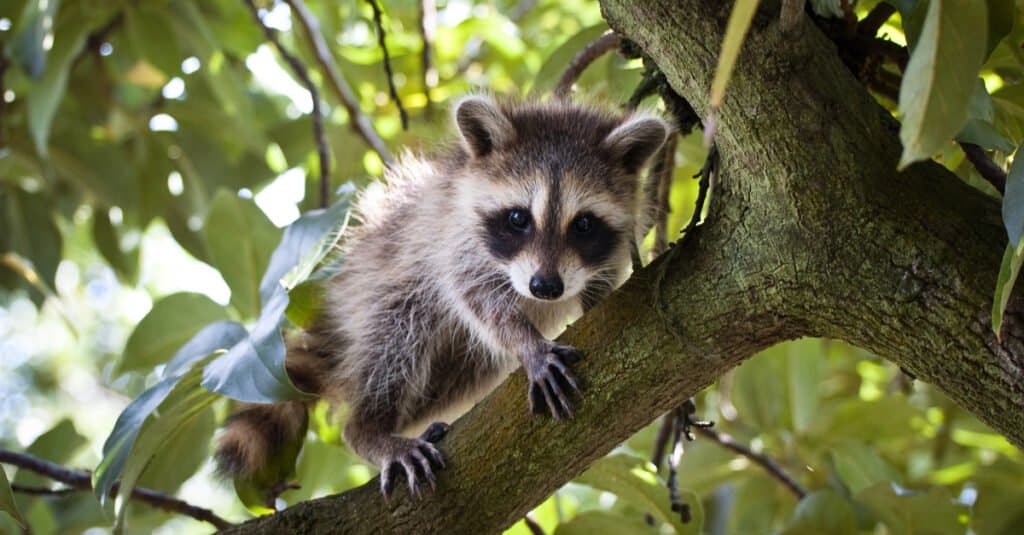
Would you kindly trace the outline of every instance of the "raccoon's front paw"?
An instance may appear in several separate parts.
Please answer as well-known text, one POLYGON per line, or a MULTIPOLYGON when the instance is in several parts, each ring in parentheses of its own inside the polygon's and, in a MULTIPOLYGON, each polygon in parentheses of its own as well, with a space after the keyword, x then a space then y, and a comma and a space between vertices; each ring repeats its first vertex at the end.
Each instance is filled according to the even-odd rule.
POLYGON ((530 381, 529 392, 530 410, 535 414, 542 414, 548 411, 557 420, 572 417, 571 393, 580 391, 579 383, 569 366, 582 359, 582 354, 571 346, 549 343, 542 352, 529 360, 526 369, 530 381))
POLYGON ((428 486, 432 492, 436 487, 436 471, 445 467, 443 456, 430 439, 435 437, 438 441, 447 430, 447 424, 442 431, 434 427, 440 424, 433 424, 421 437, 412 439, 395 437, 389 453, 381 464, 382 468, 380 477, 382 493, 385 499, 389 498, 398 480, 404 475, 411 495, 419 499, 428 486), (427 432, 437 431, 428 437, 427 432))

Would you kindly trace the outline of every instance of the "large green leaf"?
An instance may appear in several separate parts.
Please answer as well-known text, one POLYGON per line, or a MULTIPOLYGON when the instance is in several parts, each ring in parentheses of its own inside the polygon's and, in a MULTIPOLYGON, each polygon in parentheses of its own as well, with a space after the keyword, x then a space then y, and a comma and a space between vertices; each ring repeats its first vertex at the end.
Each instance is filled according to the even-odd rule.
POLYGON ((733 375, 732 391, 732 400, 740 415, 758 429, 773 429, 785 422, 788 411, 788 391, 786 378, 787 358, 785 346, 775 346, 750 359, 743 362, 733 375), (780 380, 766 381, 764 377, 774 377, 780 380))
POLYGON ((876 449, 862 442, 848 438, 831 447, 830 453, 837 473, 845 485, 855 494, 866 488, 881 482, 900 482, 900 476, 878 453, 876 449))
POLYGON ((145 2, 130 7, 124 11, 124 28, 130 43, 138 58, 144 60, 169 76, 177 74, 184 56, 181 52, 177 40, 177 35, 168 21, 170 15, 166 7, 153 2, 145 2))
POLYGON ((1019 274, 1024 258, 1024 242, 1019 242, 1016 247, 1008 245, 1004 253, 996 283, 992 309, 992 328, 997 337, 1001 339, 1001 331, 1005 310, 1019 274))
POLYGON ((987 37, 986 58, 990 55, 1002 39, 1010 33, 1013 27, 1014 22, 1017 18, 1017 9, 1014 0, 986 0, 988 15, 988 28, 987 37))
POLYGON ((678 513, 672 510, 667 488, 658 483, 656 475, 648 468, 649 464, 642 459, 626 454, 617 454, 603 458, 595 463, 575 481, 618 495, 620 499, 641 511, 651 514, 659 523, 668 524, 679 534, 700 534, 703 526, 703 511, 699 499, 691 492, 680 490, 682 501, 691 508, 691 521, 683 524, 678 513))
MULTIPOLYGON (((59 464, 64 464, 71 460, 76 452, 87 443, 87 439, 77 432, 73 423, 68 419, 63 419, 56 425, 35 439, 26 450, 27 454, 59 464)), ((43 476, 27 470, 19 470, 14 480, 15 483, 30 486, 44 486, 49 484, 52 480, 43 476)))
POLYGON ((111 222, 108 210, 102 207, 95 207, 93 215, 92 236, 97 249, 108 263, 121 278, 129 283, 134 282, 138 276, 139 260, 139 247, 137 246, 127 252, 122 246, 120 232, 111 222))
POLYGON ((240 341, 228 351, 206 366, 203 374, 202 385, 209 390, 238 400, 254 403, 270 403, 292 399, 300 399, 307 397, 294 387, 285 370, 285 348, 280 328, 288 302, 288 295, 283 287, 277 286, 263 308, 261 315, 250 336, 240 341))
POLYGON ((157 302, 150 311, 138 324, 128 339, 119 367, 121 371, 151 370, 156 365, 166 363, 177 350, 205 326, 216 321, 228 319, 225 309, 202 294, 190 293, 177 293, 166 297, 157 302))
POLYGON ((54 288, 57 267, 61 259, 63 239, 53 218, 52 201, 41 193, 30 193, 20 188, 0 188, 0 221, 4 226, 3 235, 0 239, 0 252, 7 250, 17 253, 31 261, 35 271, 45 285, 54 288))
POLYGON ((916 161, 929 158, 953 138, 966 122, 968 106, 979 70, 984 60, 986 43, 976 37, 988 31, 985 5, 969 0, 932 0, 929 4, 927 14, 917 43, 913 50, 900 88, 899 109, 903 122, 899 133, 904 148, 898 167, 902 168, 916 161))
POLYGON ((840 535, 857 535, 857 529, 856 516, 852 504, 828 488, 807 495, 798 504, 792 518, 787 527, 782 531, 782 535, 817 535, 821 534, 840 535))
MULTIPOLYGON (((1008 174, 1002 206, 1002 215, 1005 228, 1011 245, 1019 244, 1024 236, 1024 162, 1024 158, 1019 157, 1014 159, 1008 174)), ((1017 154, 1024 156, 1019 147, 1017 154)))
POLYGON ((231 303, 247 318, 257 318, 260 308, 260 280, 281 233, 259 209, 252 200, 245 200, 225 190, 221 190, 215 196, 202 232, 209 252, 211 264, 220 271, 231 291, 231 303))
POLYGON ((126 407, 119 416, 103 447, 103 459, 93 475, 94 492, 104 501, 115 483, 124 472, 142 427, 161 405, 186 374, 193 373, 193 383, 198 384, 201 378, 202 363, 208 362, 210 356, 219 351, 225 350, 239 343, 247 334, 241 325, 231 322, 218 322, 204 328, 178 350, 165 369, 161 380, 141 394, 126 407))
POLYGON ((0 467, 0 510, 8 514, 18 522, 23 528, 27 529, 28 525, 17 506, 5 471, 0 467))
POLYGON ((994 123, 994 102, 981 79, 975 81, 975 86, 968 107, 968 120, 955 138, 959 141, 973 143, 985 148, 1010 153, 1015 149, 1013 142, 1005 135, 997 129, 994 123))
POLYGON ((660 534, 660 530, 645 523, 642 518, 637 515, 624 515, 620 513, 609 511, 589 511, 577 515, 567 522, 558 525, 555 531, 555 535, 608 535, 641 534, 645 533, 660 534))
POLYGON ((276 287, 283 285, 287 290, 291 290, 309 277, 324 258, 334 249, 344 233, 347 226, 350 208, 351 195, 347 195, 326 209, 312 210, 304 214, 286 228, 280 242, 271 255, 269 265, 260 282, 261 301, 265 303, 274 292, 276 287))
POLYGON ((856 500, 863 505, 877 518, 885 524, 892 535, 962 535, 967 531, 968 508, 951 497, 949 491, 943 488, 934 488, 923 492, 905 489, 890 483, 879 483, 857 493, 856 500))
POLYGON ((787 351, 786 355, 787 363, 789 409, 793 429, 798 432, 803 432, 809 427, 814 418, 819 405, 819 392, 821 380, 822 356, 822 341, 815 339, 804 339, 785 344, 787 351))
POLYGON ((38 152, 45 156, 48 152, 47 144, 51 125, 59 104, 64 95, 73 61, 85 45, 86 39, 95 26, 101 14, 88 8, 77 9, 74 15, 61 17, 61 22, 54 33, 53 46, 49 53, 42 75, 33 85, 26 97, 26 103, 28 115, 28 125, 38 152))
POLYGON ((210 444, 216 426, 212 409, 206 409, 181 428, 179 432, 168 440, 156 451, 152 459, 145 468, 139 480, 138 485, 172 494, 210 458, 210 444))
POLYGON ((17 19, 17 26, 12 40, 11 53, 25 72, 32 78, 39 78, 45 70, 48 50, 44 45, 47 35, 52 35, 56 12, 60 4, 60 0, 50 0, 46 2, 30 1, 25 3, 20 15, 17 19))

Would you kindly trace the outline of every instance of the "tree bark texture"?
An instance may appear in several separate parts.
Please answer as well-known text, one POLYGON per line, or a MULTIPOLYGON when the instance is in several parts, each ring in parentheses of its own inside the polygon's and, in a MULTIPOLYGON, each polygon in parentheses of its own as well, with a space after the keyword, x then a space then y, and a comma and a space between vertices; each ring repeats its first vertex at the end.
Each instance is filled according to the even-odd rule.
MULTIPOLYGON (((1011 300, 1001 344, 991 332, 989 311, 1005 239, 997 201, 971 188, 938 164, 926 161, 896 172, 900 149, 897 124, 840 62, 833 44, 809 23, 803 31, 783 35, 778 28, 778 10, 762 9, 753 22, 718 118, 717 142, 723 166, 705 223, 682 245, 638 273, 619 291, 570 328, 560 340, 577 346, 589 357, 576 368, 586 384, 575 419, 563 424, 528 413, 525 376, 519 372, 457 423, 441 446, 450 463, 440 475, 437 492, 418 502, 401 494, 385 504, 376 481, 343 494, 305 502, 235 528, 246 533, 490 533, 506 528, 566 482, 652 420, 693 395, 756 352, 784 340, 807 336, 835 338, 873 351, 935 386, 1020 447, 1024 447, 1024 330, 1019 299, 1011 300)), ((707 117, 707 97, 732 3, 704 0, 602 0, 602 10, 613 29, 635 41, 657 62, 676 91, 707 117)))

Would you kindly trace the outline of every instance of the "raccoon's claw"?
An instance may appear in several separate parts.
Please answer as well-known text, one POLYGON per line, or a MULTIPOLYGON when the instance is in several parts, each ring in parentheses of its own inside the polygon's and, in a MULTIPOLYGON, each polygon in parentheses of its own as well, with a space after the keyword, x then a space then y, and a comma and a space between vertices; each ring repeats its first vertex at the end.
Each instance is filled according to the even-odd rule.
POLYGON ((529 392, 530 410, 535 414, 542 414, 548 411, 557 420, 571 418, 573 410, 569 395, 580 390, 579 383, 569 365, 579 361, 583 357, 580 352, 569 346, 553 345, 546 353, 538 357, 528 366, 527 371, 530 382, 529 392))
POLYGON ((418 437, 418 439, 406 439, 407 447, 382 464, 381 479, 381 491, 385 499, 389 498, 399 479, 404 475, 411 495, 418 500, 429 487, 430 492, 436 489, 436 471, 445 467, 443 457, 440 452, 431 442, 418 437))

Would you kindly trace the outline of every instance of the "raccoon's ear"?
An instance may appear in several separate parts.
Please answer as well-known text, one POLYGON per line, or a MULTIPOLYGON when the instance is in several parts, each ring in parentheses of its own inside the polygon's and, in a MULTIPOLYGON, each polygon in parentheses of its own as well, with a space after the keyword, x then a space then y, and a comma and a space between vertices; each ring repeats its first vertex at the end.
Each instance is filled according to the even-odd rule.
POLYGON ((514 127, 494 101, 486 97, 473 95, 465 98, 458 103, 455 112, 455 122, 468 149, 474 157, 483 157, 495 150, 511 142, 515 136, 514 127))
POLYGON ((609 152, 612 158, 618 160, 625 169, 632 173, 638 172, 652 155, 665 143, 669 130, 668 125, 662 120, 655 117, 643 115, 636 115, 629 118, 606 136, 601 145, 603 149, 609 152))

